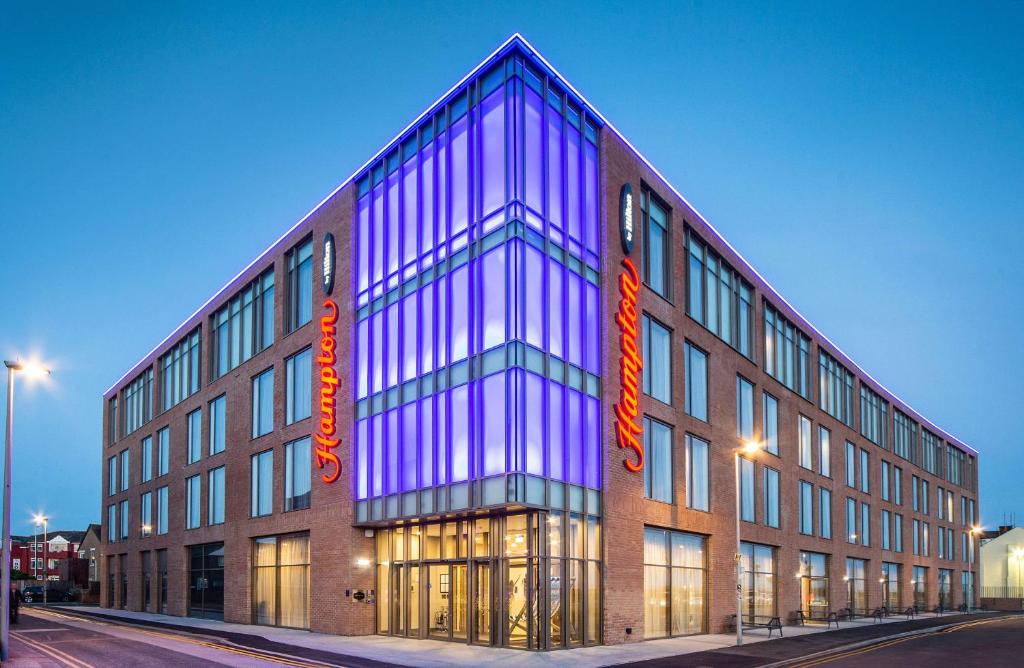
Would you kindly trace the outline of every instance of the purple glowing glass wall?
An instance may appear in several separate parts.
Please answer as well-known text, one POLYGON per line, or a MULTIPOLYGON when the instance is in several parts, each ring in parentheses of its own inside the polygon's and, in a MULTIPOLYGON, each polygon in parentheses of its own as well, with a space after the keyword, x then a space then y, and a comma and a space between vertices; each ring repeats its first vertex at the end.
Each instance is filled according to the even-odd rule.
POLYGON ((546 106, 540 79, 520 76, 513 67, 503 66, 470 85, 483 100, 472 107, 458 97, 369 173, 361 184, 356 213, 356 273, 353 285, 359 315, 355 328, 354 387, 357 402, 366 407, 357 423, 352 455, 356 498, 363 499, 510 472, 524 472, 593 487, 600 487, 599 399, 528 370, 493 352, 516 340, 578 369, 577 377, 600 374, 597 202, 597 133, 561 97, 550 94, 546 106), (508 224, 515 219, 525 222, 530 231, 508 224), (469 380, 470 362, 481 376, 469 380))

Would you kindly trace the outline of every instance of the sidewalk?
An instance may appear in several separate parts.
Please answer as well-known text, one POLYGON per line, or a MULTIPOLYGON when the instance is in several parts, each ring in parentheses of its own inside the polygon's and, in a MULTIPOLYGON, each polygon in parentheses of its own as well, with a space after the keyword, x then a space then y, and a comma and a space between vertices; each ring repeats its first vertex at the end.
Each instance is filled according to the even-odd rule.
POLYGON ((755 666, 770 663, 856 642, 930 627, 943 626, 990 613, 933 615, 929 613, 909 622, 901 616, 874 622, 869 619, 842 623, 840 630, 827 631, 824 626, 785 626, 783 638, 773 637, 769 643, 768 631, 760 629, 744 632, 745 646, 735 647, 735 635, 711 634, 625 644, 543 652, 474 646, 441 641, 394 638, 385 636, 340 636, 290 629, 228 623, 218 621, 84 606, 50 606, 66 613, 159 627, 224 638, 241 645, 350 665, 461 666, 479 667, 499 664, 526 667, 567 666, 607 666, 641 662, 646 666, 715 665, 755 666))

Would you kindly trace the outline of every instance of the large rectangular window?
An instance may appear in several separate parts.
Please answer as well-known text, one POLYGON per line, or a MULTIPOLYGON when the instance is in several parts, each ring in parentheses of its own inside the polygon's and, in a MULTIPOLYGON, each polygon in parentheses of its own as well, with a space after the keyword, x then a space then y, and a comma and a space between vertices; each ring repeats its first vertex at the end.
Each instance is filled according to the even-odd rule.
POLYGON ((751 357, 752 288, 746 280, 723 260, 688 228, 687 232, 688 264, 688 285, 687 314, 746 357, 751 357))
POLYGON ((161 356, 158 367, 161 372, 161 400, 163 410, 168 410, 184 399, 198 391, 200 384, 200 329, 198 327, 184 337, 167 352, 161 356))
POLYGON ((141 476, 140 478, 141 482, 147 482, 151 480, 153 476, 153 441, 151 435, 142 439, 141 446, 141 476))
POLYGON ((846 538, 848 543, 855 544, 857 539, 857 518, 856 503, 854 499, 848 497, 846 500, 846 538))
POLYGON ((308 239, 288 252, 286 258, 287 269, 288 307, 286 322, 286 334, 310 322, 312 316, 312 279, 313 273, 312 262, 313 246, 312 239, 308 239))
POLYGON ((819 426, 818 435, 819 448, 818 453, 819 473, 824 476, 831 477, 831 455, 830 440, 831 432, 824 427, 819 426))
POLYGON ((881 540, 881 548, 884 550, 891 550, 891 516, 890 512, 886 510, 882 510, 880 516, 880 525, 879 529, 881 540))
POLYGON ((860 389, 860 411, 861 417, 860 432, 867 439, 883 448, 887 448, 886 435, 888 423, 888 413, 889 405, 887 401, 861 382, 860 389))
POLYGON ((673 499, 672 492, 672 427, 651 418, 644 417, 644 451, 646 455, 646 462, 644 468, 644 480, 645 496, 650 499, 671 503, 673 499))
POLYGON ((870 515, 870 505, 861 502, 861 529, 860 536, 862 546, 871 546, 870 515))
POLYGON ((140 537, 147 537, 151 535, 153 530, 152 503, 152 492, 144 492, 140 498, 140 537))
POLYGON ((130 382, 122 391, 122 396, 124 428, 122 436, 127 436, 143 425, 149 422, 153 414, 153 396, 152 392, 153 378, 153 370, 151 366, 130 382))
POLYGON ((687 341, 685 345, 685 409, 687 414, 702 421, 708 422, 708 397, 707 354, 687 341))
POLYGON ((909 460, 916 449, 918 426, 916 422, 897 409, 894 412, 894 428, 893 451, 895 454, 905 459, 909 460))
POLYGON ((199 475, 195 475, 186 479, 186 498, 185 529, 192 529, 200 527, 200 497, 201 479, 199 475))
POLYGON ((157 433, 157 477, 165 475, 169 472, 169 427, 161 428, 157 433))
POLYGON ((705 582, 706 578, 706 541, 702 536, 647 527, 644 532, 644 635, 646 639, 680 635, 691 635, 705 632, 706 604, 705 582))
POLYGON ((686 441, 687 470, 686 475, 686 507, 704 511, 708 511, 710 494, 709 485, 710 476, 709 465, 709 445, 706 441, 687 434, 686 441))
POLYGON ((743 575, 741 582, 742 615, 746 621, 762 621, 777 615, 776 592, 776 572, 773 547, 769 546, 743 542, 740 547, 741 562, 743 575))
POLYGON ((848 441, 847 440, 845 449, 846 455, 845 459, 846 469, 846 485, 854 489, 856 486, 856 469, 857 465, 856 458, 856 448, 854 444, 848 441))
POLYGON ((164 486, 156 489, 156 501, 157 505, 156 520, 156 534, 161 535, 168 533, 168 487, 164 486))
POLYGON ((115 455, 108 458, 108 495, 115 495, 118 491, 118 480, 117 467, 118 457, 115 455))
POLYGON ((297 535, 256 538, 253 542, 253 623, 305 629, 309 629, 310 587, 310 556, 309 535, 297 535))
POLYGON ((666 208, 655 198, 649 190, 643 189, 642 196, 643 230, 644 235, 643 276, 644 283, 654 292, 669 299, 671 291, 671 243, 669 231, 669 215, 666 208))
POLYGON ((831 490, 823 487, 819 489, 819 535, 823 538, 828 539, 832 538, 831 496, 831 490))
POLYGON ((891 471, 891 466, 889 462, 881 460, 881 477, 880 481, 881 497, 883 501, 890 501, 891 471))
POLYGON ((739 458, 740 473, 741 519, 748 522, 755 522, 755 493, 754 489, 755 479, 755 465, 753 461, 744 457, 739 458))
POLYGON ((116 542, 118 533, 117 529, 116 514, 116 505, 110 504, 107 508, 107 542, 112 543, 116 542))
POLYGON ((764 471, 764 522, 767 527, 780 528, 779 509, 779 471, 765 466, 764 471))
POLYGON ((129 488, 130 480, 130 451, 126 449, 121 451, 119 455, 120 463, 120 472, 121 480, 120 487, 121 491, 125 491, 129 488))
POLYGON ((119 539, 123 541, 129 539, 129 505, 127 500, 122 500, 119 504, 119 509, 118 513, 120 521, 120 530, 119 539))
POLYGON ((286 364, 286 424, 291 424, 300 420, 310 417, 312 404, 311 395, 311 349, 308 348, 287 359, 286 364))
POLYGON ((853 426, 853 393, 854 381, 852 373, 830 355, 819 348, 819 407, 833 417, 850 426, 853 426))
POLYGON ((921 429, 921 449, 920 456, 915 458, 918 464, 924 469, 932 474, 939 475, 939 470, 942 460, 938 455, 941 451, 943 447, 941 439, 926 429, 921 429))
POLYGON ((737 434, 743 442, 754 440, 754 412, 753 385, 744 378, 737 376, 737 434))
POLYGON ((867 561, 863 559, 847 558, 845 579, 847 583, 849 607, 861 614, 867 614, 868 601, 866 588, 867 568, 867 561))
POLYGON ((310 436, 285 444, 285 487, 284 512, 309 508, 311 491, 311 445, 310 436))
POLYGON ((799 465, 804 468, 813 469, 812 440, 812 427, 811 420, 801 414, 798 419, 798 429, 799 465))
POLYGON ((198 461, 202 457, 201 446, 201 433, 202 413, 201 409, 197 409, 187 415, 188 462, 190 464, 198 461))
POLYGON ((902 537, 903 525, 903 520, 902 515, 897 513, 893 517, 893 551, 898 552, 903 552, 903 541, 902 537))
POLYGON ((869 473, 870 469, 869 460, 869 453, 864 449, 860 449, 860 490, 866 493, 870 493, 870 477, 869 473))
POLYGON ((210 317, 213 378, 218 378, 271 345, 274 340, 274 271, 272 267, 243 288, 210 317))
POLYGON ((778 404, 776 398, 766 392, 763 393, 762 420, 762 432, 765 451, 775 455, 779 455, 778 432, 778 404))
POLYGON ((209 403, 209 418, 210 422, 209 443, 209 454, 213 455, 223 451, 226 446, 226 396, 222 395, 209 403))
POLYGON ((643 389, 644 393, 666 404, 671 404, 671 331, 644 313, 642 323, 643 349, 645 353, 643 372, 643 389))
POLYGON ((810 340, 805 334, 777 312, 769 303, 764 302, 764 364, 766 372, 785 386, 807 399, 811 399, 810 364, 810 340))
POLYGON ((208 472, 208 525, 223 524, 225 517, 225 467, 221 466, 213 469, 208 472))
POLYGON ((252 437, 256 438, 269 433, 273 430, 273 399, 274 369, 270 368, 253 378, 252 383, 252 437))
POLYGON ((268 450, 252 456, 251 461, 251 516, 255 517, 269 515, 272 511, 273 467, 273 450, 268 450))
POLYGON ((800 481, 799 486, 799 529, 800 533, 808 535, 813 535, 813 485, 805 481, 800 481))

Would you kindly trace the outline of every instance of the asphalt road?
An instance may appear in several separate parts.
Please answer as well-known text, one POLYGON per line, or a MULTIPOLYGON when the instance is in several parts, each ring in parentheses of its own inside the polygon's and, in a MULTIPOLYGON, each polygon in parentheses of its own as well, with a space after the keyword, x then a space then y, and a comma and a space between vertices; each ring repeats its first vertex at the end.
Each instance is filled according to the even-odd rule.
POLYGON ((293 666, 301 668, 336 665, 234 645, 221 639, 157 629, 148 629, 102 621, 77 618, 54 611, 22 606, 19 622, 11 627, 11 661, 3 668, 100 668, 150 666, 158 667, 185 666, 293 666))
POLYGON ((876 646, 837 654, 794 664, 793 668, 811 668, 817 666, 828 668, 856 668, 868 666, 875 668, 909 668, 919 666, 945 666, 954 665, 960 668, 982 667, 987 668, 1017 667, 1024 666, 1024 617, 1015 616, 979 621, 924 635, 889 641, 876 646))

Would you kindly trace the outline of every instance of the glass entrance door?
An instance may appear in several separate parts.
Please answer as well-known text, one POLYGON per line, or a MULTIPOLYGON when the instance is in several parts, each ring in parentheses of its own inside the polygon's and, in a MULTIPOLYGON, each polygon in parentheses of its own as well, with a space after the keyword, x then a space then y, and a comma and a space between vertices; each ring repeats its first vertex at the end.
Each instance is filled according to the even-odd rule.
POLYGON ((474 619, 475 630, 474 634, 475 642, 489 646, 492 642, 491 633, 491 602, 492 598, 491 579, 491 570, 490 563, 475 563, 475 596, 474 619))
POLYGON ((452 572, 451 622, 452 630, 452 638, 466 640, 468 623, 467 608, 468 588, 466 564, 453 564, 451 568, 452 572))
POLYGON ((528 597, 527 568, 525 560, 515 560, 509 562, 507 584, 508 617, 507 640, 508 645, 514 647, 526 647, 528 638, 528 597))
POLYGON ((446 639, 450 638, 449 603, 451 592, 450 569, 448 564, 430 564, 428 568, 427 620, 428 624, 428 635, 433 638, 446 639))

